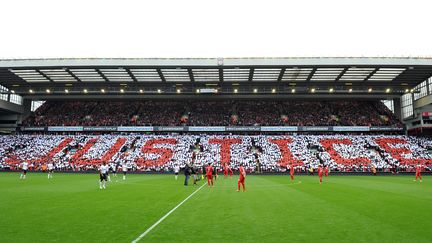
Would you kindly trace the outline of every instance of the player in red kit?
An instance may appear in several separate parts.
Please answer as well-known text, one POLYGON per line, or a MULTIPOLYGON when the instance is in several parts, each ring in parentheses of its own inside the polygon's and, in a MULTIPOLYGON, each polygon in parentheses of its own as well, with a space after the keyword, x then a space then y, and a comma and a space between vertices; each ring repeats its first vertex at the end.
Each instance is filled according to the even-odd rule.
POLYGON ((322 166, 320 165, 319 164, 318 170, 318 174, 320 182, 320 184, 322 184, 323 170, 322 166))
POLYGON ((224 166, 223 173, 225 178, 227 178, 228 174, 228 166, 226 163, 224 166))
POLYGON ((231 178, 233 175, 233 171, 229 165, 228 168, 228 170, 231 178))
POLYGON ((421 171, 422 167, 420 163, 419 163, 416 168, 416 176, 414 181, 417 181, 418 177, 420 180, 421 183, 422 181, 421 171))
POLYGON ((240 190, 240 186, 241 184, 243 188, 243 192, 246 192, 245 183, 246 172, 243 166, 243 164, 240 164, 239 170, 240 176, 238 182, 238 187, 237 192, 241 191, 240 190))
POLYGON ((294 179, 294 167, 291 163, 289 170, 290 170, 290 176, 292 182, 294 179))
POLYGON ((213 177, 213 166, 212 168, 211 163, 208 163, 208 166, 206 168, 206 175, 207 179, 209 188, 211 186, 213 187, 214 186, 213 177))
POLYGON ((325 177, 328 177, 329 171, 329 167, 327 166, 325 166, 324 171, 325 177))

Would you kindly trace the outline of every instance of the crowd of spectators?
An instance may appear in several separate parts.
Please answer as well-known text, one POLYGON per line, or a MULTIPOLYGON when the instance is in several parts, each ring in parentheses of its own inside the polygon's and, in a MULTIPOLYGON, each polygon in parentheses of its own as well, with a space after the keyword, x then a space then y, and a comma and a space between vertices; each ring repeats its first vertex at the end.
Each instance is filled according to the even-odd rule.
POLYGON ((191 126, 247 126, 262 125, 279 126, 283 125, 298 126, 327 126, 331 125, 354 126, 401 126, 401 123, 387 107, 379 101, 302 101, 238 100, 225 101, 199 100, 159 101, 155 100, 147 100, 143 101, 47 101, 28 118, 22 122, 24 126, 139 126, 147 125, 174 126, 186 125, 191 126))
POLYGON ((18 169, 20 163, 26 161, 30 164, 30 168, 36 170, 41 169, 43 165, 49 162, 53 162, 57 170, 70 170, 77 171, 94 169, 104 161, 113 164, 121 165, 126 164, 131 170, 146 171, 172 171, 174 166, 184 167, 187 163, 199 168, 208 163, 212 163, 214 167, 221 169, 227 163, 235 170, 239 167, 240 163, 244 163, 248 171, 279 172, 285 171, 288 165, 293 164, 297 171, 306 171, 311 168, 317 168, 319 164, 329 166, 332 171, 370 171, 373 166, 380 171, 400 170, 405 171, 412 171, 418 163, 424 164, 428 169, 432 162, 432 141, 422 138, 404 136, 372 135, 365 136, 343 135, 311 135, 277 136, 258 135, 254 136, 232 135, 112 135, 10 135, 0 136, 0 168, 7 169, 18 169))
POLYGON ((226 126, 230 125, 230 116, 234 113, 233 108, 233 103, 235 102, 229 101, 206 101, 204 102, 189 102, 187 116, 188 114, 188 120, 185 124, 196 126, 226 126))

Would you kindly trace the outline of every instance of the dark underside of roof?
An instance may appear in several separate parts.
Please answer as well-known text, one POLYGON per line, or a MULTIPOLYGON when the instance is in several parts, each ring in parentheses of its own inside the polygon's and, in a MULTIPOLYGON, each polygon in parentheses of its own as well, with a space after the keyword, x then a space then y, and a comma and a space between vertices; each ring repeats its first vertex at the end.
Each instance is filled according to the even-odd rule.
POLYGON ((49 89, 51 93, 64 92, 65 88, 73 92, 100 93, 102 89, 107 93, 122 90, 123 94, 135 93, 156 92, 160 89, 168 93, 176 93, 180 86, 182 93, 195 93, 198 88, 210 88, 217 89, 219 93, 229 92, 232 94, 233 89, 238 89, 239 93, 251 93, 257 89, 260 91, 271 92, 275 90, 279 92, 290 92, 295 88, 299 92, 310 92, 312 88, 337 91, 350 89, 366 91, 369 89, 394 92, 401 94, 432 76, 432 65, 395 65, 391 63, 387 65, 328 65, 268 65, 211 65, 184 65, 180 61, 179 65, 92 65, 26 66, 0 67, 0 85, 4 86, 18 94, 25 96, 45 93, 49 89))

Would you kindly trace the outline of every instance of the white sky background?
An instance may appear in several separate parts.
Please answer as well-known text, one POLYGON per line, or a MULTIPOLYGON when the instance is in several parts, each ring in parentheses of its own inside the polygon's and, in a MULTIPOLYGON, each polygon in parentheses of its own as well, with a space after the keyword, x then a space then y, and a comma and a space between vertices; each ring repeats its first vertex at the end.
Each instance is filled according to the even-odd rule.
POLYGON ((252 1, 219 0, 215 1, 189 1, 185 0, 169 1, 161 0, 147 1, 109 0, 97 1, 85 0, 63 1, 29 1, 10 0, 2 2, 0 17, 1 26, 0 43, 0 59, 29 58, 144 57, 269 57, 328 56, 413 56, 432 57, 432 1, 382 1, 376 0, 346 1, 276 1, 272 0, 252 1))

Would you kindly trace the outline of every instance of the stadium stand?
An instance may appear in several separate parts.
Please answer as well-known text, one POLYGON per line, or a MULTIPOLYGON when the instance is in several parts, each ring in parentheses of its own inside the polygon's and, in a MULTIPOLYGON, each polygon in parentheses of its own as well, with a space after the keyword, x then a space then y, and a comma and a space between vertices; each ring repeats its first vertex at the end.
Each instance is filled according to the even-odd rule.
POLYGON ((193 126, 243 126, 264 125, 325 126, 333 126, 337 125, 348 126, 403 126, 400 122, 386 106, 379 101, 261 101, 256 100, 242 101, 207 101, 201 100, 187 101, 157 101, 149 100, 147 101, 47 101, 32 115, 22 122, 24 126, 110 126, 151 125, 174 126, 186 125, 193 126))
POLYGON ((9 60, 2 63, 3 78, 0 82, 6 92, 4 96, 10 102, 15 95, 23 96, 22 107, 8 107, 10 111, 3 122, 4 131, 14 135, 0 136, 0 166, 6 169, 16 169, 19 162, 28 161, 35 170, 51 160, 59 170, 91 170, 103 161, 126 164, 134 171, 170 171, 174 165, 212 163, 219 168, 227 162, 236 170, 240 162, 245 162, 249 171, 279 172, 286 170, 287 164, 295 164, 297 170, 304 171, 322 164, 330 166, 333 171, 369 171, 372 165, 382 171, 394 170, 411 171, 416 163, 431 164, 431 142, 424 138, 402 136, 411 128, 428 125, 428 119, 416 119, 422 114, 429 119, 429 107, 419 110, 414 104, 415 99, 429 92, 432 72, 432 60, 425 58, 257 58, 193 59, 106 59, 90 60, 82 59, 60 60, 9 60), (45 102, 36 110, 35 101, 45 102))
POLYGON ((237 135, 226 136, 218 135, 139 135, 16 135, 0 136, 0 168, 15 170, 22 161, 28 161, 32 170, 40 170, 43 164, 52 161, 58 170, 70 170, 77 171, 93 169, 103 161, 115 164, 127 164, 131 170, 146 171, 171 171, 174 165, 182 167, 187 163, 192 163, 198 167, 209 162, 220 168, 226 163, 236 170, 241 162, 246 163, 246 168, 251 172, 256 170, 258 165, 263 172, 278 172, 285 171, 288 164, 295 164, 297 171, 305 171, 310 167, 315 168, 320 164, 329 165, 332 171, 344 171, 368 172, 372 165, 382 171, 388 171, 396 168, 401 171, 413 171, 415 166, 420 163, 430 166, 432 162, 432 155, 428 152, 432 147, 432 141, 422 138, 403 136, 375 135, 371 136, 329 135, 270 136, 266 135, 249 136, 237 135))

